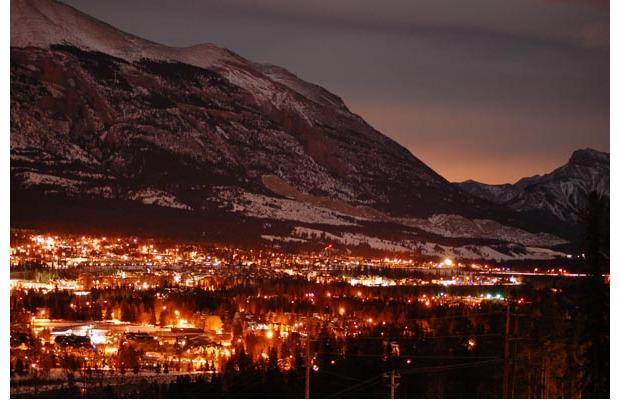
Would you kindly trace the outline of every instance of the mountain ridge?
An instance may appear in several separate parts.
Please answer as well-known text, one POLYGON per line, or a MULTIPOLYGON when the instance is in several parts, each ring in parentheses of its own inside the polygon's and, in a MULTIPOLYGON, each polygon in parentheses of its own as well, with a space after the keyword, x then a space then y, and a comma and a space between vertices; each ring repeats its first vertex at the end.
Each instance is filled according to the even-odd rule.
POLYGON ((502 184, 496 185, 486 184, 472 180, 457 183, 458 186, 472 194, 498 204, 505 205, 519 211, 537 211, 550 213, 562 221, 574 224, 578 222, 580 213, 586 205, 587 197, 591 191, 609 199, 609 168, 610 154, 589 148, 575 150, 571 155, 567 163, 546 174, 522 178, 513 184, 502 184))

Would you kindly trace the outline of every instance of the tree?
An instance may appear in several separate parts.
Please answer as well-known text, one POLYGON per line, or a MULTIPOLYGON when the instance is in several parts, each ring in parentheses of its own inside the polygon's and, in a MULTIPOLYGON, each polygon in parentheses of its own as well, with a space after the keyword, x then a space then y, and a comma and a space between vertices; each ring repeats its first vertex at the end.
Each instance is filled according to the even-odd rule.
POLYGON ((122 366, 125 366, 131 369, 136 373, 137 369, 139 369, 139 356, 136 350, 131 346, 122 346, 119 350, 118 354, 119 360, 122 366))
POLYGON ((160 312, 159 319, 159 324, 160 326, 164 326, 168 325, 169 314, 168 314, 167 310, 163 310, 160 312))
POLYGON ((80 368, 81 364, 80 359, 76 357, 66 353, 62 360, 62 365, 65 370, 68 374, 72 374, 80 368))
POLYGON ((279 369, 278 362, 277 349, 274 347, 270 347, 268 354, 267 370, 270 371, 278 371, 279 369))
POLYGON ((294 370, 298 371, 302 371, 305 365, 305 357, 300 346, 296 346, 295 348, 294 355, 294 370))
POLYGON ((121 308, 120 306, 121 314, 121 319, 124 321, 132 322, 136 322, 137 320, 137 313, 135 308, 128 300, 124 299, 121 303, 121 308))
POLYGON ((588 197, 588 206, 582 214, 582 220, 585 224, 584 246, 585 250, 585 260, 591 276, 587 281, 583 298, 584 308, 584 315, 583 333, 584 339, 589 345, 585 367, 585 383, 583 393, 584 397, 593 398, 609 398, 610 359, 609 328, 609 286, 604 283, 603 273, 606 259, 609 253, 609 208, 606 200, 593 191, 588 197))
POLYGON ((20 376, 24 375, 24 363, 22 359, 21 358, 17 358, 15 366, 15 373, 20 376))
POLYGON ((40 365, 43 376, 48 376, 51 369, 55 366, 56 362, 56 359, 53 352, 49 352, 44 354, 41 358, 40 365))
POLYGON ((151 310, 151 314, 149 322, 152 325, 156 325, 157 323, 156 315, 155 310, 153 307, 151 310))

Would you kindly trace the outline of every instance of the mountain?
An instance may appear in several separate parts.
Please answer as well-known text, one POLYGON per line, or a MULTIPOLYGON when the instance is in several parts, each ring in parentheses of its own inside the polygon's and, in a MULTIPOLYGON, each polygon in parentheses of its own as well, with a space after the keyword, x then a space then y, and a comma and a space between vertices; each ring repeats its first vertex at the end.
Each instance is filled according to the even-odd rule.
POLYGON ((350 111, 339 97, 276 66, 254 63, 222 48, 209 44, 180 48, 168 47, 130 35, 59 2, 48 0, 11 0, 11 225, 55 229, 118 229, 171 232, 237 241, 252 237, 264 243, 313 245, 308 233, 342 245, 401 252, 419 251, 425 254, 465 254, 469 257, 553 257, 558 254, 542 249, 566 242, 526 215, 470 194, 441 177, 399 144, 385 136, 350 111))
POLYGON ((470 180, 457 185, 464 190, 476 196, 511 208, 520 212, 535 212, 540 214, 554 217, 563 222, 573 224, 578 223, 580 211, 586 207, 588 195, 593 191, 604 197, 609 198, 610 154, 590 149, 582 149, 574 152, 566 164, 547 174, 524 178, 514 184, 490 185, 470 180))

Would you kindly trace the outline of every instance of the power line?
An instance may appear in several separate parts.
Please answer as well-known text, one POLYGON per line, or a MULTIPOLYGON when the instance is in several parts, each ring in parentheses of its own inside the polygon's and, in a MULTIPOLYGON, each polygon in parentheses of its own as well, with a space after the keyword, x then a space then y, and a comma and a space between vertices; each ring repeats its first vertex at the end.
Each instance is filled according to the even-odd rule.
MULTIPOLYGON (((441 372, 476 367, 480 367, 493 365, 503 361, 501 358, 496 358, 490 360, 467 363, 451 364, 441 366, 425 367, 419 367, 397 370, 393 370, 395 374, 398 372, 399 376, 424 373, 441 372)), ((361 389, 368 385, 373 383, 379 379, 384 377, 384 373, 370 378, 346 389, 344 389, 328 397, 329 398, 338 398, 348 393, 356 391, 361 389)))
POLYGON ((464 314, 460 314, 441 316, 430 316, 425 318, 421 318, 407 319, 407 321, 422 321, 447 319, 456 318, 464 318, 482 316, 487 316, 492 315, 503 314, 503 311, 495 311, 493 312, 476 313, 464 314))
POLYGON ((383 374, 381 374, 361 382, 346 389, 340 391, 332 395, 327 397, 328 398, 336 398, 341 397, 341 396, 350 392, 358 390, 370 384, 375 383, 375 382, 383 377, 383 374))
POLYGON ((394 336, 390 335, 380 336, 354 336, 353 339, 367 339, 388 340, 391 338, 405 340, 428 340, 449 338, 472 337, 491 337, 504 336, 504 333, 488 333, 486 334, 460 334, 450 335, 428 336, 394 336))
POLYGON ((481 366, 492 365, 504 361, 501 358, 491 359, 492 360, 480 361, 471 363, 451 364, 442 366, 424 367, 420 367, 400 370, 401 375, 407 375, 412 374, 434 372, 440 372, 481 366))
POLYGON ((320 370, 319 373, 324 374, 331 375, 342 379, 353 380, 351 381, 361 382, 361 380, 356 378, 346 376, 323 370, 320 370))
POLYGON ((357 353, 345 354, 333 352, 320 352, 316 354, 323 355, 328 355, 346 357, 366 357, 370 358, 381 357, 387 357, 391 359, 403 358, 426 359, 489 359, 493 359, 498 358, 495 356, 471 356, 463 355, 465 356, 449 355, 422 355, 408 354, 396 356, 383 354, 361 354, 357 353))

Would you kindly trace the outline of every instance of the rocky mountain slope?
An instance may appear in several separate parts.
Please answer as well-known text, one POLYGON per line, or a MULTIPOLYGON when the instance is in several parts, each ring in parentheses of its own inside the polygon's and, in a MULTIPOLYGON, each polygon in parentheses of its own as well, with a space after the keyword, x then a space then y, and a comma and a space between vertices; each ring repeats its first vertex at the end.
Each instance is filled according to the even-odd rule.
POLYGON ((177 49, 153 43, 120 31, 59 2, 48 0, 11 0, 11 171, 12 225, 56 226, 69 223, 94 229, 111 223, 137 229, 155 224, 162 230, 192 230, 220 237, 228 229, 238 229, 231 239, 252 235, 268 241, 309 241, 294 234, 302 229, 317 229, 335 236, 357 235, 354 246, 364 245, 389 251, 412 251, 423 247, 431 255, 439 242, 449 246, 476 245, 503 246, 505 257, 528 257, 527 246, 555 246, 565 241, 547 232, 526 215, 471 194, 445 180, 400 145, 380 133, 348 109, 339 97, 320 87, 304 81, 280 67, 253 63, 227 50, 209 44, 177 49))
POLYGON ((457 185, 472 194, 498 204, 504 205, 521 212, 535 212, 550 215, 565 223, 578 223, 580 213, 587 204, 587 196, 593 191, 602 196, 609 198, 610 154, 590 149, 582 149, 574 152, 566 164, 547 174, 524 178, 513 185, 490 185, 472 181, 461 182, 457 185))

